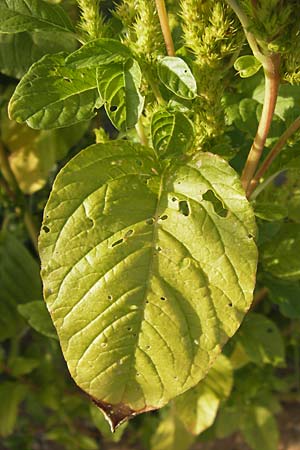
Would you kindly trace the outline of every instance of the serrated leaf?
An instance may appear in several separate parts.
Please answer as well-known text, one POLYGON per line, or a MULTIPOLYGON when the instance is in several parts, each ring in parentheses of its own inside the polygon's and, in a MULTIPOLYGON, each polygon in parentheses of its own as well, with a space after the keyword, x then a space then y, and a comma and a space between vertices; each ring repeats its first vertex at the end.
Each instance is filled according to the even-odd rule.
POLYGON ((263 315, 255 313, 249 313, 246 317, 236 336, 250 360, 258 365, 271 364, 275 366, 284 364, 285 358, 285 353, 283 340, 279 331, 275 323, 263 315))
POLYGON ((151 440, 150 450, 188 450, 193 442, 195 437, 189 433, 187 431, 178 417, 177 417, 170 412, 164 419, 162 419, 151 440))
POLYGON ((215 419, 221 401, 225 399, 229 396, 233 382, 233 373, 231 363, 224 355, 220 355, 204 379, 199 382, 196 386, 175 399, 176 414, 189 432, 195 435, 199 434, 212 425, 215 419))
POLYGON ((28 70, 32 64, 42 58, 45 54, 56 53, 63 51, 70 52, 76 49, 75 40, 71 35, 67 35, 64 33, 55 33, 55 40, 53 33, 47 32, 34 32, 30 33, 26 32, 11 34, 0 34, 0 73, 17 78, 21 78, 28 70))
POLYGON ((234 67, 238 72, 241 78, 247 78, 252 76, 258 72, 258 71, 262 66, 261 62, 256 59, 253 55, 245 55, 247 56, 242 56, 237 59, 234 64, 234 67))
POLYGON ((257 252, 253 237, 255 233, 254 215, 245 197, 237 175, 225 161, 210 153, 203 153, 187 163, 173 161, 167 168, 161 167, 152 150, 124 141, 113 141, 107 144, 97 144, 81 152, 63 168, 56 180, 46 208, 40 242, 45 298, 59 335, 63 352, 71 373, 77 384, 89 394, 106 413, 114 426, 124 419, 136 414, 161 407, 171 399, 197 384, 207 371, 227 339, 236 331, 251 303, 255 277, 257 252), (214 201, 224 204, 222 214, 216 213, 214 201), (209 191, 210 199, 203 199, 209 191))
POLYGON ((51 320, 45 304, 43 301, 35 301, 29 302, 18 306, 18 311, 26 320, 31 327, 38 332, 48 337, 52 338, 57 339, 57 334, 51 320))
POLYGON ((262 246, 262 251, 261 256, 264 269, 276 277, 286 280, 300 280, 300 260, 299 256, 300 252, 300 224, 290 223, 284 223, 280 229, 280 230, 271 241, 262 246))
POLYGON ((184 60, 178 57, 164 57, 159 61, 158 66, 158 75, 162 83, 171 91, 179 97, 186 99, 192 99, 196 97, 197 93, 197 86, 196 81, 189 67, 184 60))
POLYGON ((69 55, 66 59, 66 64, 73 68, 95 68, 101 65, 106 65, 112 63, 121 62, 130 58, 132 55, 129 49, 118 40, 106 38, 101 38, 91 41, 84 45, 78 50, 69 55))
POLYGON ((17 304, 26 302, 42 295, 41 288, 41 283, 39 273, 39 266, 23 245, 15 238, 11 235, 5 232, 0 232, 0 290, 1 294, 0 311, 0 341, 13 336, 22 325, 23 322, 17 312, 17 304))
POLYGON ((124 63, 117 63, 106 66, 102 66, 97 69, 97 80, 99 93, 104 103, 107 114, 114 126, 119 130, 125 131, 129 128, 133 127, 137 123, 138 119, 142 112, 144 100, 139 91, 141 83, 141 71, 138 63, 131 59, 124 63))
POLYGON ((276 421, 271 411, 263 407, 253 405, 253 406, 245 417, 241 424, 241 431, 247 443, 255 450, 277 450, 278 448, 279 435, 276 421))
POLYGON ((192 145, 194 138, 194 128, 193 124, 183 113, 178 111, 174 112, 170 112, 166 110, 160 110, 153 114, 151 125, 151 133, 153 146, 159 153, 169 155, 175 154, 180 152, 183 153, 192 145))
POLYGON ((23 399, 26 393, 26 387, 18 383, 9 381, 1 382, 0 389, 0 436, 5 437, 10 435, 13 431, 16 423, 18 411, 19 404, 23 399))
POLYGON ((20 122, 26 122, 30 127, 38 129, 46 129, 64 127, 72 125, 78 122, 89 120, 95 115, 94 109, 100 106, 96 80, 95 71, 87 69, 78 70, 69 68, 65 64, 65 55, 61 53, 54 55, 47 55, 32 66, 28 72, 22 79, 18 85, 9 103, 9 112, 10 118, 20 122))
POLYGON ((27 31, 51 31, 73 33, 75 30, 68 16, 64 10, 60 5, 54 4, 41 0, 0 0, 0 33, 17 33, 27 31))

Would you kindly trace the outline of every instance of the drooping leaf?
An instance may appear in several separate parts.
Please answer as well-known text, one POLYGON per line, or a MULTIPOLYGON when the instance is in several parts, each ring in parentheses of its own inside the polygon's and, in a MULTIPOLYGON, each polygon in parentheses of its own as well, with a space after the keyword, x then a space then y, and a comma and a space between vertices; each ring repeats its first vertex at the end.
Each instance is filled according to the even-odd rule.
POLYGON ((47 55, 32 66, 28 72, 22 79, 18 85, 9 103, 9 112, 10 118, 20 122, 26 122, 30 127, 46 129, 64 127, 72 125, 78 122, 89 120, 95 115, 94 109, 101 106, 97 89, 95 71, 87 69, 77 70, 65 66, 65 55, 61 53, 54 55, 47 55))
POLYGON ((26 387, 16 382, 6 381, 1 383, 0 388, 0 436, 5 437, 10 435, 13 431, 16 423, 18 411, 19 404, 23 399, 26 393, 26 387))
POLYGON ((281 220, 286 217, 287 217, 288 213, 287 207, 284 205, 268 202, 258 202, 254 204, 254 210, 256 217, 257 217, 264 220, 271 221, 276 221, 281 220))
POLYGON ((23 302, 29 301, 42 295, 41 288, 41 283, 39 273, 39 267, 37 263, 22 244, 16 238, 3 231, 0 235, 0 290, 1 294, 0 311, 0 341, 12 336, 15 334, 22 324, 17 313, 16 305, 23 302))
POLYGON ((55 39, 53 39, 53 33, 49 32, 21 32, 23 33, 9 34, 0 34, 0 73, 17 78, 21 78, 28 70, 32 64, 47 54, 57 53, 61 51, 70 52, 76 50, 75 41, 71 35, 67 35, 64 33, 55 33, 55 39))
POLYGON ((178 57, 169 57, 169 56, 161 59, 158 64, 158 74, 161 81, 167 88, 179 97, 186 99, 192 99, 196 97, 197 93, 197 86, 196 81, 189 67, 184 60, 178 57))
POLYGON ((187 431, 182 423, 179 418, 170 411, 166 417, 162 419, 156 431, 151 440, 151 450, 188 450, 193 442, 195 437, 187 431))
POLYGON ((102 65, 124 61, 132 57, 130 50, 118 40, 106 38, 100 38, 95 40, 91 41, 84 45, 78 50, 69 55, 66 59, 66 64, 73 68, 95 68, 102 65))
POLYGON ((39 31, 62 32, 74 32, 74 28, 68 16, 60 5, 50 3, 43 0, 0 0, 0 33, 17 33, 27 31, 39 31))
POLYGON ((137 122, 143 108, 144 100, 139 91, 141 83, 141 71, 138 63, 131 59, 124 63, 117 63, 106 66, 102 66, 97 69, 97 80, 99 93, 104 103, 107 114, 115 127, 119 130, 125 131, 129 128, 133 127, 137 122))
POLYGON ((171 399, 197 384, 204 375, 226 341, 237 329, 252 300, 257 255, 254 241, 255 229, 254 216, 235 173, 225 161, 214 155, 205 152, 186 164, 174 160, 166 169, 160 166, 152 150, 123 141, 115 141, 108 144, 97 144, 81 152, 63 168, 56 180, 46 208, 40 239, 40 251, 46 301, 59 335, 64 355, 72 375, 78 385, 93 397, 110 418, 114 427, 123 419, 141 412, 161 407, 171 399), (224 208, 219 216, 218 201, 224 208), (205 200, 206 192, 210 192, 209 199, 205 200))
POLYGON ((277 450, 278 448, 279 435, 276 421, 271 411, 266 408, 259 406, 254 406, 250 409, 249 407, 249 412, 243 421, 242 420, 241 429, 242 433, 247 443, 255 450, 277 450))
POLYGON ((38 332, 48 337, 52 338, 57 339, 57 334, 53 325, 45 304, 43 301, 33 301, 18 306, 18 311, 26 320, 31 327, 38 332))
POLYGON ((243 78, 247 78, 253 76, 262 66, 262 64, 252 55, 247 55, 239 57, 234 64, 234 68, 238 71, 239 75, 243 78))
POLYGON ((151 125, 151 133, 153 146, 160 154, 173 155, 179 152, 184 153, 192 145, 194 138, 194 130, 193 123, 183 113, 178 111, 174 112, 170 112, 166 110, 160 110, 153 115, 151 125))
POLYGON ((300 280, 300 260, 299 256, 300 252, 300 224, 290 223, 284 223, 273 239, 262 246, 262 251, 261 256, 264 269, 276 277, 287 280, 300 280))
POLYGON ((176 414, 189 432, 195 435, 199 434, 212 425, 214 421, 221 401, 225 399, 229 396, 233 382, 233 377, 232 368, 229 360, 225 356, 220 355, 204 379, 199 382, 196 386, 175 399, 176 414))
POLYGON ((278 365, 283 365, 285 358, 285 353, 283 339, 276 325, 268 318, 261 314, 253 313, 249 313, 246 317, 236 336, 250 360, 259 365, 269 364, 278 365))

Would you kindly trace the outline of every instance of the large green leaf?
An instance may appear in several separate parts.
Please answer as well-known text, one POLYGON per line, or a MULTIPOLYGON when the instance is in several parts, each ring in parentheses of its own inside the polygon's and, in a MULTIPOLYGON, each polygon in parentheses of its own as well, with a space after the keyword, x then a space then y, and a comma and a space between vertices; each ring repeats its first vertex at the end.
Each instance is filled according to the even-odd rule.
POLYGON ((192 99, 196 97, 197 93, 197 86, 196 81, 189 67, 184 60, 178 57, 164 57, 159 61, 158 68, 158 74, 161 81, 168 89, 174 93, 179 97, 186 99, 192 99))
POLYGON ((77 68, 95 68, 100 65, 106 65, 114 62, 118 62, 126 60, 132 56, 130 50, 119 41, 107 38, 100 38, 95 40, 91 41, 84 45, 78 50, 69 55, 66 59, 66 63, 72 67, 77 68))
POLYGON ((271 411, 266 408, 259 406, 254 406, 251 408, 249 408, 249 412, 242 422, 241 426, 241 430, 247 443, 255 450, 277 450, 278 448, 279 435, 276 421, 271 411))
POLYGON ((125 418, 145 411, 161 407, 171 399, 197 384, 204 376, 226 341, 236 331, 251 303, 255 277, 257 252, 254 241, 255 225, 253 212, 246 199, 237 176, 227 162, 212 154, 204 153, 187 162, 175 161, 165 167, 160 165, 151 149, 123 141, 93 145, 80 153, 63 168, 56 180, 46 207, 39 245, 42 264, 45 298, 59 335, 63 351, 71 373, 78 385, 93 397, 115 425, 125 418))
POLYGON ((130 59, 124 63, 117 63, 106 66, 102 66, 97 69, 97 80, 99 93, 105 105, 106 112, 114 126, 119 130, 127 131, 126 129, 133 127, 137 122, 143 108, 144 100, 139 91, 141 83, 141 71, 138 63, 134 60, 130 59))
POLYGON ((94 109, 100 106, 95 74, 95 70, 84 69, 80 70, 68 68, 65 64, 65 56, 63 53, 54 55, 47 55, 32 66, 28 72, 22 79, 16 89, 10 101, 9 108, 10 119, 14 119, 18 122, 26 122, 31 128, 40 128, 45 129, 69 126, 76 123, 90 119, 94 116, 94 109))
POLYGON ((64 10, 60 5, 52 4, 46 1, 40 0, 0 0, 0 33, 15 33, 27 31, 43 31, 74 32, 74 28, 68 16, 64 10))
POLYGON ((220 355, 204 379, 196 386, 175 399, 176 413, 189 432, 196 435, 202 432, 213 424, 221 401, 225 399, 229 396, 233 382, 233 377, 232 368, 229 360, 225 356, 220 355))
POLYGON ((41 297, 41 283, 39 273, 39 266, 23 245, 15 238, 3 231, 0 235, 0 290, 1 294, 0 311, 0 341, 13 336, 22 324, 21 319, 17 312, 17 304, 32 300, 41 297))
POLYGON ((62 51, 70 52, 76 49, 74 38, 70 35, 66 35, 65 33, 55 33, 55 39, 53 33, 54 32, 21 32, 23 33, 7 34, 0 34, 0 72, 6 75, 21 78, 28 70, 32 64, 40 59, 46 54, 51 54, 62 51))
POLYGON ((183 113, 178 111, 170 112, 166 110, 159 110, 153 115, 151 125, 151 131, 153 147, 160 153, 163 153, 167 155, 171 154, 175 154, 179 152, 183 153, 192 145, 194 138, 194 130, 193 123, 183 113))

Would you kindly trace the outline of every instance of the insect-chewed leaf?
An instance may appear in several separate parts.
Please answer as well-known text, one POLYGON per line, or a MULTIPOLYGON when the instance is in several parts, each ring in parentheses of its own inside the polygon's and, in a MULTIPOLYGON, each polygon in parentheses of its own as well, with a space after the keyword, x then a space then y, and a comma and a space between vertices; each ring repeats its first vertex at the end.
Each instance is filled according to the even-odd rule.
POLYGON ((97 80, 99 93, 105 105, 106 111, 111 121, 116 128, 123 131, 134 126, 137 122, 143 108, 144 100, 139 91, 141 83, 141 71, 137 62, 130 58, 127 62, 111 64, 108 66, 102 66, 97 69, 97 80))
POLYGON ((132 55, 129 49, 117 40, 106 38, 101 38, 91 41, 84 45, 78 50, 69 55, 66 59, 66 64, 72 67, 79 68, 93 67, 95 68, 100 65, 105 65, 114 62, 123 61, 133 56, 132 55))
POLYGON ((159 61, 158 68, 158 74, 160 79, 165 86, 179 97, 186 99, 192 99, 196 97, 197 93, 197 86, 196 81, 189 67, 184 60, 178 57, 164 57, 159 61))
POLYGON ((71 69, 65 65, 65 55, 62 53, 52 55, 47 55, 34 64, 18 85, 9 103, 9 110, 10 118, 14 119, 18 122, 26 122, 30 127, 35 128, 48 129, 69 126, 82 121, 91 119, 94 115, 94 109, 100 106, 97 88, 95 70, 85 69, 71 69))
POLYGON ((25 31, 38 31, 75 32, 74 28, 68 16, 64 10, 60 5, 54 4, 41 0, 0 0, 0 33, 17 33, 25 31))
POLYGON ((45 210, 44 220, 39 242, 45 298, 59 336, 64 355, 71 373, 77 384, 90 395, 110 419, 113 426, 132 415, 162 407, 171 399, 197 384, 205 374, 226 341, 236 331, 251 303, 255 279, 257 252, 253 238, 256 230, 253 211, 245 197, 237 175, 227 162, 212 154, 203 153, 186 163, 177 161, 161 166, 151 149, 123 141, 114 141, 107 144, 96 144, 84 150, 70 161, 58 175, 45 210), (215 208, 218 202, 224 206, 222 210, 215 208))
POLYGON ((188 119, 184 113, 178 111, 176 112, 169 112, 166 110, 162 110, 155 113, 152 118, 151 127, 151 131, 153 147, 160 153, 165 153, 166 155, 175 154, 179 152, 183 153, 192 145, 194 138, 194 127, 192 122, 188 119))

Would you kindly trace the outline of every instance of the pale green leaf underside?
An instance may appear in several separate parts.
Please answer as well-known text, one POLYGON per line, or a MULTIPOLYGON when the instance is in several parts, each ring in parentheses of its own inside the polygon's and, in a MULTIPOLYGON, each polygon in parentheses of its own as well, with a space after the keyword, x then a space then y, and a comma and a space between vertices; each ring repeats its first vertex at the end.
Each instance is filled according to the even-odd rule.
POLYGON ((236 60, 234 64, 234 68, 239 72, 239 75, 243 78, 247 78, 253 76, 262 66, 262 64, 252 55, 245 55, 240 57, 236 60))
POLYGON ((221 401, 225 399, 229 396, 233 382, 233 374, 232 367, 228 358, 221 354, 217 359, 205 378, 198 383, 195 387, 190 389, 175 400, 176 413, 188 431, 195 435, 199 434, 212 425, 214 421, 221 401))
POLYGON ((190 69, 184 60, 178 57, 165 57, 159 61, 158 68, 158 74, 161 81, 168 89, 174 93, 179 97, 186 99, 192 99, 196 97, 197 93, 197 86, 196 81, 190 69))
POLYGON ((107 114, 114 126, 119 130, 125 131, 136 124, 143 108, 144 100, 139 91, 141 83, 141 73, 139 65, 136 61, 131 59, 124 63, 116 63, 105 66, 100 66, 97 70, 97 76, 98 90, 101 98, 104 103, 107 114))
POLYGON ((194 130, 193 123, 181 112, 170 112, 166 110, 156 111, 152 118, 151 127, 151 133, 153 146, 159 153, 174 154, 179 152, 184 153, 191 145, 194 139, 194 130))
POLYGON ((227 163, 214 155, 206 153, 187 163, 173 163, 163 171, 151 150, 122 140, 92 146, 83 151, 67 164, 58 175, 46 208, 40 239, 40 249, 45 298, 58 332, 64 354, 70 371, 77 384, 97 401, 111 419, 114 425, 124 418, 136 413, 161 407, 171 399, 197 384, 204 375, 226 341, 237 329, 252 300, 257 254, 253 237, 255 233, 254 215, 245 197, 237 176, 227 163), (208 191, 220 199, 229 212, 225 218, 218 215, 212 201, 202 199, 208 191))
POLYGON ((15 33, 27 31, 47 31, 74 32, 74 29, 68 16, 60 5, 56 5, 42 0, 0 0, 0 33, 15 33))
POLYGON ((10 118, 20 122, 26 122, 30 127, 38 129, 46 129, 63 127, 72 125, 79 122, 91 119, 94 115, 94 109, 99 106, 99 96, 97 90, 95 70, 83 69, 79 70, 66 67, 65 62, 65 56, 63 53, 54 55, 47 55, 32 66, 28 72, 22 79, 18 85, 10 101, 9 108, 10 118))
POLYGON ((66 63, 72 67, 79 68, 93 67, 95 68, 100 65, 104 65, 125 60, 132 56, 129 49, 117 40, 106 38, 101 38, 91 41, 84 45, 78 50, 69 55, 66 59, 66 63))

